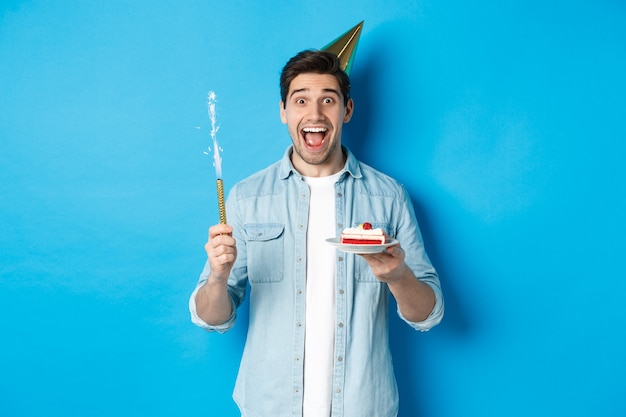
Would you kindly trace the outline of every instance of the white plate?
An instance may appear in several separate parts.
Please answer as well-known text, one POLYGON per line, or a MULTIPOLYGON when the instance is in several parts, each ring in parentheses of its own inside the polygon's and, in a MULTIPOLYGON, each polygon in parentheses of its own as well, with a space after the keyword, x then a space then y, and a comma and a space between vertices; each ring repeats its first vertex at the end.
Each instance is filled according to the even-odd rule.
POLYGON ((396 239, 388 238, 388 240, 385 244, 379 245, 375 245, 367 244, 369 245, 347 244, 340 244, 340 237, 335 237, 326 239, 326 243, 327 242, 341 251, 349 253, 362 254, 366 254, 379 253, 384 251, 388 247, 398 244, 398 242, 396 239))

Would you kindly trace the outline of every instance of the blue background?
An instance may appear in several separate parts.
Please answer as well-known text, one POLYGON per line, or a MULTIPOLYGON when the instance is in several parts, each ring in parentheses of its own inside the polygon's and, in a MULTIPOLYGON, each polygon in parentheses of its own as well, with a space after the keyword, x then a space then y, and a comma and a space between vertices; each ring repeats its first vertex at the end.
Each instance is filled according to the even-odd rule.
POLYGON ((230 397, 245 336, 246 309, 238 326, 226 335, 208 334, 190 324, 186 301, 202 268, 207 227, 218 221, 214 168, 205 151, 210 143, 206 96, 210 89, 217 93, 225 188, 279 158, 290 141, 278 112, 278 74, 286 60, 301 49, 321 47, 364 19, 365 23, 352 73, 356 114, 345 130, 345 141, 360 158, 404 182, 414 200, 428 250, 440 273, 448 310, 442 324, 425 335, 414 332, 393 317, 391 335, 401 396, 401 416, 626 416, 626 274, 624 265, 626 149, 626 5, 621 1, 370 1, 263 2, 247 1, 4 1, 0 14, 0 416, 237 416, 230 397))

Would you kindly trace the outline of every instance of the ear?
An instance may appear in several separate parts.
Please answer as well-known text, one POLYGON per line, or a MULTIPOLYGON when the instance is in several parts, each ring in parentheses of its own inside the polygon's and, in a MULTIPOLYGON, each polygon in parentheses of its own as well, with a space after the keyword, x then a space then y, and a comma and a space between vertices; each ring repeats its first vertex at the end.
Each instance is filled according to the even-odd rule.
POLYGON ((345 123, 349 122, 353 114, 354 108, 354 103, 352 99, 353 98, 350 98, 347 103, 345 110, 345 114, 343 120, 344 124, 345 123))
POLYGON ((281 99, 279 103, 280 109, 280 117, 283 124, 287 124, 286 111, 284 104, 282 100, 281 99))

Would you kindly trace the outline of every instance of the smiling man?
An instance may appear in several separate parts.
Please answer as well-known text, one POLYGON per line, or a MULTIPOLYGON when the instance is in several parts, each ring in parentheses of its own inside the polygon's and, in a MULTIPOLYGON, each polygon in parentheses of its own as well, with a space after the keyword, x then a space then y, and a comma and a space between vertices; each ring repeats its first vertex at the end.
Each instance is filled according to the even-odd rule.
POLYGON ((348 122, 352 116, 353 106, 353 99, 344 100, 337 78, 329 74, 304 73, 296 76, 290 80, 289 74, 285 74, 283 82, 288 83, 287 97, 283 97, 280 103, 280 114, 282 122, 287 124, 293 144, 293 152, 290 159, 297 171, 303 175, 311 177, 319 177, 331 175, 339 171, 345 163, 345 158, 341 149, 341 136, 343 124, 348 122))
POLYGON ((398 397, 388 338, 389 296, 396 298, 399 317, 417 330, 425 331, 439 323, 443 315, 443 299, 437 274, 427 256, 411 202, 406 191, 397 181, 358 161, 341 142, 343 124, 349 122, 354 110, 349 79, 333 52, 303 51, 288 61, 281 74, 280 119, 286 124, 292 142, 281 160, 235 185, 230 193, 226 204, 231 224, 211 226, 205 248, 208 258, 195 290, 190 297, 190 309, 193 322, 210 331, 225 332, 234 325, 237 311, 250 287, 250 316, 248 333, 234 394, 242 416, 255 417, 303 416, 308 417, 372 416, 391 417, 398 414, 398 397), (339 235, 343 229, 367 221, 400 243, 373 254, 359 255, 338 251, 324 240, 339 235))

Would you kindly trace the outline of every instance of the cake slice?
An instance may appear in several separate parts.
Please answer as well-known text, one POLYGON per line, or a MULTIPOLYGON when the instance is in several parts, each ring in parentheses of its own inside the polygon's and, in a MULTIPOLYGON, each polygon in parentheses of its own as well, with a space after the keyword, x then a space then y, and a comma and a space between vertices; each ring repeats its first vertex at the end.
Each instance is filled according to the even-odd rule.
POLYGON ((340 236, 340 244, 380 245, 385 243, 385 237, 381 228, 373 228, 370 223, 365 222, 354 228, 348 228, 344 229, 340 236))

